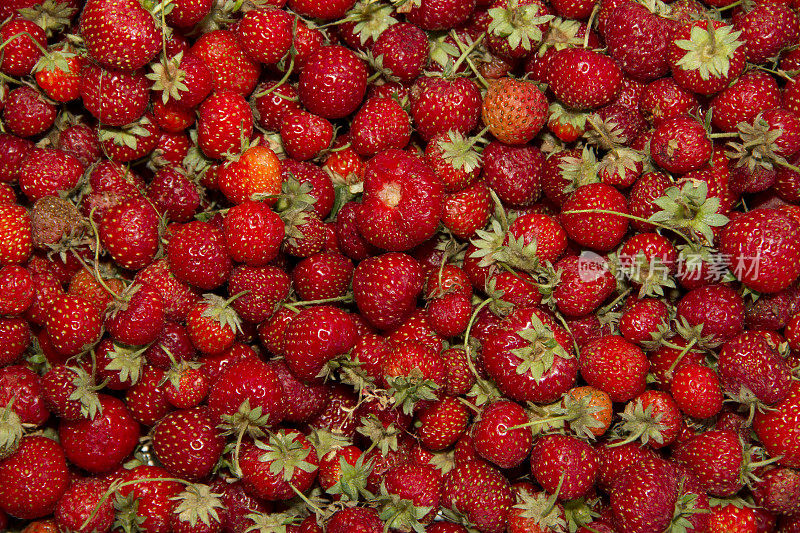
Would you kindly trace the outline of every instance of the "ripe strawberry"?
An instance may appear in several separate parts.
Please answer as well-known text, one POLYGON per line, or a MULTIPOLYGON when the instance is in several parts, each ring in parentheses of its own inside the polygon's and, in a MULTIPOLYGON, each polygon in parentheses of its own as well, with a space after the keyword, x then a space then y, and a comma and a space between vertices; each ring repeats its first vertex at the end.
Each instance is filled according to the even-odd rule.
POLYGON ((133 418, 130 411, 122 401, 106 394, 99 394, 101 408, 93 419, 79 419, 74 421, 62 420, 59 426, 59 438, 67 459, 73 464, 92 473, 107 473, 119 467, 124 459, 132 452, 138 442, 139 432, 139 425, 133 418))
POLYGON ((101 149, 108 158, 116 162, 125 163, 141 159, 151 154, 158 144, 161 132, 156 124, 153 115, 146 112, 143 117, 136 122, 126 126, 122 129, 105 129, 98 126, 97 133, 101 138, 101 149))
POLYGON ((650 143, 650 153, 655 163, 669 172, 680 174, 699 169, 707 164, 712 155, 712 142, 706 137, 707 133, 702 124, 693 118, 685 115, 681 115, 669 119, 663 120, 653 133, 650 143))
POLYGON ((350 130, 351 141, 356 152, 360 155, 370 157, 389 148, 403 149, 409 142, 411 135, 411 129, 408 115, 399 103, 392 99, 381 97, 374 97, 366 100, 354 116, 350 130))
POLYGON ((611 491, 611 506, 616 527, 626 532, 637 533, 666 530, 672 520, 678 498, 679 475, 675 466, 661 459, 652 458, 635 464, 623 472, 617 479, 611 491))
POLYGON ((229 277, 231 270, 231 259, 226 250, 223 236, 221 231, 207 222, 193 221, 179 227, 171 237, 167 247, 167 257, 172 274, 179 280, 206 290, 214 289, 224 283, 229 277))
POLYGON ((593 488, 599 472, 599 458, 596 451, 587 443, 575 437, 566 435, 547 435, 537 439, 531 453, 531 471, 537 482, 549 493, 556 494, 563 500, 570 500, 585 495, 593 488))
MULTIPOLYGON (((162 258, 156 260, 137 272, 134 282, 152 285, 157 288, 165 303, 165 319, 174 320, 182 321, 192 306, 199 297, 195 289, 184 283, 177 280, 170 270, 168 261, 162 258)), ((174 355, 179 356, 178 352, 173 350, 174 355)))
POLYGON ((530 307, 514 311, 497 330, 489 333, 483 343, 482 352, 483 364, 488 374, 503 394, 514 400, 550 403, 558 399, 573 386, 577 375, 578 364, 573 356, 570 335, 551 318, 538 308, 530 307))
POLYGON ((109 498, 103 501, 105 493, 108 488, 108 484, 105 480, 91 479, 79 480, 71 484, 59 500, 54 513, 56 522, 59 528, 78 532, 99 531, 110 531, 115 517, 113 500, 109 498), (85 523, 85 527, 81 527, 85 523))
POLYGON ((6 21, 0 28, 0 40, 3 44, 3 56, 0 62, 0 72, 15 77, 22 77, 30 74, 42 55, 41 50, 47 47, 47 37, 44 30, 38 25, 23 18, 14 18, 6 21))
POLYGON ((266 442, 259 441, 243 444, 240 459, 243 484, 251 494, 269 501, 285 500, 295 497, 296 492, 306 492, 316 479, 319 462, 315 449, 303 434, 296 430, 291 429, 278 431, 270 435, 266 442))
POLYGON ((752 122, 759 113, 768 109, 780 106, 780 93, 777 83, 773 77, 765 73, 757 71, 748 71, 738 78, 731 86, 724 89, 714 96, 711 102, 712 116, 712 125, 724 131, 736 131, 739 122, 752 122))
POLYGON ((725 504, 712 507, 709 525, 709 533, 726 533, 729 531, 735 531, 743 533, 761 533, 758 524, 757 509, 746 507, 740 507, 733 504, 725 504))
POLYGON ((192 343, 201 353, 211 355, 222 353, 233 345, 237 333, 241 331, 241 325, 240 318, 234 309, 230 306, 232 302, 214 294, 206 294, 202 300, 195 304, 189 312, 186 319, 187 330, 192 343))
POLYGON ((299 297, 304 300, 317 300, 342 297, 347 293, 352 279, 354 268, 351 260, 338 252, 321 252, 301 260, 292 271, 292 284, 299 297))
POLYGON ((559 282, 552 294, 553 299, 560 312, 569 317, 578 317, 587 315, 598 308, 616 289, 616 281, 609 268, 607 261, 601 257, 593 257, 587 254, 581 256, 567 255, 555 263, 554 268, 561 273, 559 282))
POLYGON ((391 252, 369 258, 359 263, 353 274, 353 289, 356 304, 360 312, 368 322, 381 329, 389 329, 402 323, 414 309, 424 281, 421 265, 409 255, 396 252, 391 252))
POLYGON ((316 0, 291 0, 289 3, 289 8, 304 17, 321 19, 326 21, 338 19, 344 17, 347 11, 354 6, 354 0, 336 0, 328 2, 320 2, 316 0))
POLYGON ((742 72, 745 62, 745 48, 739 38, 740 34, 731 26, 721 21, 697 21, 687 24, 678 26, 672 34, 667 54, 673 77, 680 86, 695 93, 706 95, 717 93, 724 88, 742 72))
POLYGON ((413 4, 409 10, 405 13, 407 21, 426 30, 443 30, 452 28, 467 21, 475 8, 477 2, 470 0, 459 2, 454 2, 450 0, 423 0, 417 4, 413 4))
POLYGON ((308 162, 302 162, 287 158, 280 161, 282 181, 286 184, 285 199, 289 201, 305 201, 304 193, 313 199, 313 209, 320 219, 325 219, 330 215, 335 199, 335 193, 331 177, 327 172, 316 165, 308 162), (303 192, 308 188, 307 193, 303 192))
POLYGON ((485 182, 497 195, 503 203, 513 207, 523 207, 533 203, 540 197, 543 181, 543 168, 545 157, 541 150, 533 146, 512 146, 492 141, 483 151, 483 178, 485 182))
POLYGON ((782 357, 769 344, 761 335, 748 331, 725 343, 719 352, 718 371, 723 388, 731 395, 745 404, 757 402, 762 402, 769 405, 782 401, 790 392, 792 384, 792 372, 790 367, 782 357))
POLYGON ((248 11, 236 26, 235 33, 237 41, 248 56, 253 60, 266 65, 276 64, 289 50, 292 45, 293 35, 293 17, 285 11, 271 7, 248 11))
POLYGON ((391 148, 379 154, 370 160, 365 170, 364 187, 362 206, 358 212, 356 220, 359 232, 371 244, 392 251, 404 251, 422 243, 434 234, 441 217, 444 193, 441 181, 421 159, 391 148), (398 176, 403 176, 403 180, 398 180, 398 176))
POLYGON ((221 456, 226 441, 219 433, 206 406, 201 406, 174 411, 165 416, 154 428, 153 439, 154 451, 159 460, 172 475, 194 481, 206 479, 221 456))
POLYGON ((411 88, 411 112, 417 133, 426 141, 430 141, 434 136, 452 131, 465 135, 475 128, 480 117, 482 101, 480 91, 474 81, 464 77, 457 77, 453 80, 437 77, 420 77, 411 88))
POLYGON ((253 129, 253 120, 249 105, 241 95, 233 91, 227 90, 222 90, 214 93, 202 102, 199 108, 198 121, 198 145, 204 154, 210 158, 221 159, 227 154, 237 154, 241 151, 241 139, 249 139, 253 129))
POLYGON ((98 230, 102 246, 110 253, 116 264, 124 268, 135 270, 145 267, 152 261, 159 249, 159 220, 158 215, 148 200, 141 196, 126 201, 107 210, 100 222, 98 230))
POLYGON ((514 145, 525 144, 532 140, 545 124, 548 117, 548 108, 547 99, 534 83, 505 77, 494 81, 490 86, 482 105, 482 120, 489 127, 489 131, 501 142, 514 145))
POLYGON ((25 208, 14 204, 0 204, 0 266, 22 263, 27 261, 32 251, 32 231, 30 217, 25 208))
POLYGON ((174 408, 168 401, 166 393, 168 385, 166 373, 161 369, 150 365, 144 365, 138 381, 127 389, 125 396, 125 401, 133 417, 138 423, 150 427, 154 425, 174 408))
POLYGON ((256 120, 261 126, 270 131, 278 131, 284 114, 290 111, 296 111, 301 109, 298 96, 298 92, 295 86, 287 84, 280 85, 276 82, 267 81, 259 85, 253 93, 253 113, 256 120))
POLYGON ((712 369, 698 363, 686 362, 678 367, 673 377, 670 391, 679 408, 685 414, 700 419, 709 418, 719 413, 722 408, 723 398, 718 376, 712 369))
MULTIPOLYGON (((278 158, 272 150, 265 146, 256 145, 247 149, 238 157, 225 163, 219 172, 217 184, 220 190, 228 200, 235 204, 240 204, 253 198, 254 195, 275 196, 281 193, 281 167, 278 158)), ((275 205, 276 198, 265 198, 264 202, 268 205, 275 205)))
POLYGON ((385 494, 382 508, 384 512, 389 511, 399 514, 391 522, 398 528, 404 528, 410 526, 431 523, 439 511, 439 505, 442 489, 442 474, 440 470, 431 464, 416 464, 411 461, 394 466, 386 472, 382 484, 385 489, 385 494), (397 502, 397 498, 412 502, 414 507, 410 510, 401 502, 397 502), (423 510, 427 510, 426 514, 422 514, 423 510))
POLYGON ((776 467, 759 474, 759 480, 754 481, 752 489, 756 505, 772 513, 791 515, 796 514, 798 505, 798 498, 800 490, 800 478, 795 470, 783 467, 776 467))
POLYGON ((600 251, 607 251, 612 249, 620 243, 628 227, 628 219, 622 216, 628 214, 627 202, 624 196, 610 185, 599 183, 593 183, 579 187, 564 204, 561 209, 560 221, 570 238, 578 244, 600 251), (609 214, 609 212, 620 213, 620 215, 609 214), (591 212, 594 210, 602 211, 597 213, 591 212))
POLYGON ((347 507, 337 510, 329 519, 326 525, 326 533, 345 533, 356 531, 367 533, 380 533, 384 528, 384 523, 380 518, 377 510, 369 507, 359 507, 347 507))
POLYGON ((800 226, 796 220, 774 209, 758 209, 742 215, 725 226, 720 239, 720 251, 726 259, 735 276, 749 288, 760 292, 773 293, 781 291, 790 285, 800 274, 800 226))
POLYGON ((105 70, 93 64, 87 64, 81 71, 80 93, 84 105, 89 112, 102 123, 111 126, 123 126, 134 122, 141 117, 146 111, 150 96, 150 83, 143 73, 139 71, 132 72, 105 70))
POLYGON ((660 78, 670 70, 666 57, 666 51, 669 44, 668 37, 670 33, 669 22, 665 19, 652 13, 646 7, 630 2, 624 2, 610 11, 605 23, 604 38, 610 54, 619 64, 623 71, 632 78, 646 82, 660 78))
POLYGON ((477 421, 472 425, 471 434, 476 452, 483 458, 502 468, 512 468, 522 463, 530 453, 533 439, 530 430, 526 427, 511 429, 515 426, 524 426, 528 421, 528 417, 524 409, 514 402, 501 400, 484 407, 477 421))
POLYGON ((117 512, 117 522, 124 529, 131 529, 137 527, 147 531, 170 531, 169 524, 175 503, 172 498, 176 498, 182 490, 183 484, 173 480, 165 469, 157 466, 140 465, 128 470, 122 469, 118 478, 121 483, 115 508, 117 512))
POLYGON ((13 364, 19 359, 31 343, 31 333, 27 321, 21 317, 4 317, 0 319, 0 364, 13 364))
POLYGON ((699 104, 694 94, 690 91, 679 86, 671 76, 652 81, 644 88, 636 106, 647 121, 658 127, 665 120, 681 115, 697 113, 699 104))
POLYGON ((298 87, 300 100, 311 113, 329 119, 343 118, 357 109, 363 99, 366 92, 368 72, 364 63, 349 49, 335 44, 321 48, 309 57, 300 75, 298 87))
POLYGON ((626 401, 635 397, 644 391, 646 375, 650 365, 644 354, 638 346, 630 343, 620 336, 616 335, 608 335, 589 343, 581 352, 580 365, 581 376, 585 379, 588 384, 606 392, 613 401, 626 401))
POLYGON ((203 20, 211 10, 212 4, 212 0, 177 0, 171 5, 173 6, 165 16, 165 20, 171 27, 178 28, 182 30, 189 30, 203 20))
POLYGON ((673 456, 678 463, 685 465, 697 476, 704 490, 713 496, 724 497, 732 495, 739 491, 744 484, 743 476, 747 473, 745 459, 743 455, 742 445, 736 433, 729 430, 711 430, 694 437, 676 447, 673 452, 673 456))
POLYGON ((17 518, 28 520, 42 517, 52 513, 56 507, 57 503, 69 486, 69 475, 63 449, 57 442, 42 436, 29 436, 22 439, 16 452, 0 462, 0 506, 10 515, 17 518))
POLYGON ((620 333, 628 341, 641 345, 652 340, 654 335, 659 333, 659 327, 663 327, 668 323, 670 310, 663 301, 653 298, 627 300, 618 324, 620 333))
POLYGON ((354 345, 357 338, 355 327, 348 313, 332 306, 324 305, 322 306, 305 308, 293 318, 286 329, 284 350, 287 364, 295 377, 302 381, 313 382, 317 380, 320 372, 328 361, 338 355, 348 352, 354 345))
POLYGON ((233 31, 217 29, 201 35, 190 49, 191 53, 199 57, 205 64, 211 72, 213 88, 214 92, 234 92, 243 96, 251 93, 257 84, 260 72, 260 65, 248 57, 238 43, 233 31))
POLYGON ((80 19, 79 28, 89 54, 99 63, 106 67, 129 71, 135 70, 143 66, 153 58, 159 49, 160 41, 160 32, 156 27, 154 18, 135 0, 89 0, 83 9, 80 19))
POLYGON ((288 156, 299 161, 304 161, 314 158, 324 150, 330 147, 335 134, 333 126, 329 121, 321 116, 300 110, 287 112, 283 116, 280 126, 280 133, 284 149, 288 156))
POLYGON ((3 155, 0 159, 0 182, 9 183, 16 181, 19 177, 21 164, 27 152, 34 147, 33 142, 8 133, 0 133, 0 147, 3 155))
POLYGON ((208 405, 215 423, 221 421, 237 432, 243 432, 254 427, 263 426, 277 426, 285 416, 287 399, 284 395, 277 372, 268 365, 257 358, 243 360, 227 366, 212 386, 208 401, 208 405))
POLYGON ((147 189, 147 196, 161 214, 171 221, 178 222, 187 222, 193 218, 200 204, 200 196, 196 186, 184 173, 169 167, 164 167, 157 171, 150 182, 147 189))
POLYGON ((567 106, 578 109, 595 109, 612 102, 620 90, 622 81, 622 71, 614 60, 597 52, 580 48, 566 48, 555 52, 549 63, 550 69, 548 77, 550 88, 559 100, 567 106))
POLYGON ((90 348, 99 340, 101 333, 102 321, 99 310, 85 299, 79 296, 63 295, 55 298, 51 301, 47 312, 45 325, 48 337, 57 353, 63 356, 72 356, 90 348))
POLYGON ((40 426, 50 417, 44 401, 41 378, 26 367, 18 365, 11 365, 0 369, 0 403, 4 406, 11 405, 11 409, 17 416, 21 423, 35 427, 40 426))
POLYGON ((248 201, 241 204, 231 207, 223 223, 223 231, 226 249, 232 260, 244 263, 254 267, 264 266, 277 256, 284 238, 285 232, 284 224, 279 215, 272 211, 265 202, 248 201))
POLYGON ((737 9, 734 13, 732 19, 734 28, 741 32, 741 39, 744 44, 743 48, 747 61, 754 64, 763 64, 800 38, 799 22, 797 15, 791 7, 773 2, 760 2, 748 9, 737 9))
POLYGON ((234 269, 228 281, 228 291, 231 297, 239 295, 233 302, 231 306, 241 318, 248 322, 259 323, 269 318, 277 309, 281 302, 288 297, 291 284, 290 277, 282 270, 269 264, 263 267, 252 267, 245 265, 240 265, 234 269))
POLYGON ((291 372, 285 361, 273 359, 266 364, 277 372, 285 397, 292 399, 287 402, 285 420, 297 423, 306 423, 320 414, 327 407, 329 400, 328 396, 329 386, 317 384, 306 384, 298 380, 291 372))
POLYGON ((380 68, 386 76, 404 82, 411 82, 417 78, 428 63, 429 53, 429 43, 427 34, 418 27, 409 23, 398 23, 390 26, 380 34, 371 50, 374 57, 381 57, 380 68))
POLYGON ((418 412, 416 426, 417 436, 424 447, 432 451, 438 451, 450 447, 464 435, 468 427, 469 413, 464 405, 452 397, 447 396, 418 412))
POLYGON ((677 318, 691 327, 702 325, 702 333, 704 337, 709 337, 712 342, 727 342, 741 333, 744 328, 744 304, 742 299, 730 286, 719 284, 711 284, 692 290, 685 294, 678 303, 677 310, 677 318))
POLYGON ((490 218, 492 204, 489 189, 483 181, 476 181, 458 192, 445 194, 442 219, 442 224, 459 239, 467 240, 474 236, 476 231, 484 227, 490 218))
POLYGON ((762 413, 757 411, 752 425, 760 441, 769 455, 773 457, 781 457, 777 463, 786 466, 796 468, 800 465, 800 448, 794 440, 785 438, 787 434, 797 430, 800 413, 800 387, 793 381, 789 394, 780 402, 771 406, 771 410, 762 413))
POLYGON ((501 533, 505 528, 507 519, 513 500, 507 479, 497 470, 485 462, 473 460, 455 466, 445 477, 442 492, 441 504, 443 508, 451 510, 464 517, 474 526, 487 533, 501 533))

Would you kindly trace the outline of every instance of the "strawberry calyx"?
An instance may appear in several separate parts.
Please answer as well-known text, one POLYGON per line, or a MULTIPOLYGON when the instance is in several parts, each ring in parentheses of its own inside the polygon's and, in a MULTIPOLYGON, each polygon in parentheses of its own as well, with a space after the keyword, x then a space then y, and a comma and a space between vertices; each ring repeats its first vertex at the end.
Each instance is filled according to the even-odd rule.
POLYGON ((75 374, 72 383, 75 388, 68 398, 69 401, 78 401, 80 404, 80 409, 81 415, 88 419, 93 420, 98 414, 102 414, 102 405, 98 395, 98 391, 102 390, 106 384, 106 382, 95 384, 93 377, 84 369, 79 366, 68 366, 67 368, 75 374))
POLYGON ((680 494, 676 502, 673 516, 669 530, 678 533, 684 533, 694 531, 695 527, 690 520, 690 517, 699 513, 707 513, 708 509, 697 506, 698 494, 689 492, 683 492, 683 482, 682 480, 680 494))
POLYGON ((531 50, 542 41, 544 36, 540 26, 546 24, 552 20, 555 16, 547 14, 541 15, 541 6, 537 4, 520 5, 518 0, 509 0, 507 8, 500 7, 489 9, 488 13, 491 19, 488 28, 488 33, 507 40, 509 45, 513 49, 521 46, 525 50, 531 50))
POLYGON ((135 122, 119 127, 101 126, 97 128, 98 140, 101 142, 111 142, 118 146, 126 147, 132 150, 136 150, 140 138, 151 136, 151 131, 146 126, 152 125, 150 119, 145 115, 135 122))
POLYGON ((784 134, 781 128, 771 129, 767 121, 759 114, 753 119, 752 123, 741 122, 737 125, 740 142, 731 141, 726 145, 730 148, 725 154, 737 161, 737 167, 746 167, 751 172, 760 169, 773 170, 775 164, 788 167, 792 167, 785 158, 776 152, 776 141, 784 134))
POLYGON ((623 439, 608 445, 611 447, 618 447, 632 442, 639 441, 644 445, 648 444, 651 440, 659 444, 664 444, 663 433, 667 428, 661 421, 662 413, 654 413, 654 405, 650 404, 645 408, 641 399, 637 399, 628 403, 621 415, 622 420, 615 430, 616 436, 623 439))
POLYGON ((739 38, 742 31, 734 31, 732 26, 724 25, 716 27, 711 20, 706 28, 696 24, 691 28, 690 39, 677 40, 675 44, 681 49, 687 51, 676 64, 687 71, 697 71, 703 80, 707 80, 713 77, 722 79, 728 75, 731 60, 735 52, 743 43, 739 38))
POLYGON ((376 2, 367 0, 360 0, 349 10, 344 18, 337 22, 337 24, 350 23, 354 23, 352 33, 358 36, 361 44, 364 45, 370 40, 374 41, 390 26, 398 22, 396 18, 392 16, 394 9, 391 5, 386 5, 380 2, 376 2))
POLYGON ((720 199, 716 197, 708 197, 708 184, 701 180, 691 180, 683 184, 681 188, 674 186, 667 189, 663 197, 657 198, 654 202, 661 210, 652 215, 647 221, 657 223, 674 230, 687 237, 687 241, 713 243, 714 239, 713 228, 721 227, 728 223, 728 217, 719 213, 720 199))
POLYGON ((315 472, 317 466, 305 460, 311 452, 311 447, 306 447, 296 438, 297 433, 288 433, 285 429, 274 433, 270 431, 267 442, 255 440, 256 447, 265 452, 257 458, 262 462, 270 462, 270 472, 281 473, 284 481, 291 481, 297 468, 308 473, 315 472))
POLYGON ((162 103, 166 104, 169 100, 178 101, 181 99, 181 92, 185 92, 189 90, 183 81, 186 79, 187 73, 179 67, 183 57, 182 51, 169 59, 162 55, 161 60, 152 64, 152 72, 145 75, 153 82, 151 90, 161 92, 161 97, 162 103))
POLYGON ((356 502, 363 498, 369 500, 376 498, 371 492, 367 490, 368 479, 373 469, 374 459, 365 460, 366 454, 361 454, 357 459, 355 464, 351 464, 343 457, 339 457, 340 477, 334 485, 326 490, 329 494, 336 495, 340 495, 342 499, 356 502))
POLYGON ((599 182, 598 169, 598 163, 594 151, 588 146, 584 146, 580 156, 569 156, 563 157, 559 164, 559 168, 562 178, 568 182, 562 189, 565 194, 573 192, 583 185, 599 182))
POLYGON ((278 533, 285 533, 289 530, 289 526, 297 525, 299 517, 293 515, 288 513, 267 513, 253 512, 244 516, 252 523, 248 531, 266 531, 278 533))
POLYGON ((677 287, 675 281, 670 275, 670 268, 657 256, 653 256, 648 260, 644 251, 640 250, 631 258, 626 258, 624 266, 616 253, 609 254, 608 259, 612 273, 621 272, 629 282, 638 288, 638 298, 665 296, 665 289, 673 289, 677 287))
POLYGON ((35 4, 29 7, 21 8, 17 11, 22 17, 40 26, 45 32, 48 38, 60 33, 69 26, 77 8, 70 6, 68 2, 62 2, 58 0, 45 0, 44 2, 35 4))
POLYGON ((0 408, 0 460, 10 456, 16 451, 20 444, 24 431, 20 418, 13 409, 13 397, 5 407, 0 408))
POLYGON ((393 422, 386 425, 377 418, 373 413, 369 415, 361 417, 359 426, 357 430, 358 433, 368 438, 371 443, 371 446, 377 448, 384 457, 391 451, 397 451, 398 447, 398 436, 403 433, 393 422))
POLYGON ((115 513, 115 520, 112 527, 117 530, 120 530, 126 533, 130 532, 139 531, 147 517, 140 515, 138 509, 140 501, 132 491, 127 496, 117 493, 113 505, 115 513))
POLYGON ((149 346, 132 347, 114 342, 113 347, 106 356, 109 360, 108 364, 105 366, 105 370, 119 373, 119 380, 123 382, 128 382, 132 385, 137 383, 141 376, 145 362, 144 354, 149 346))
POLYGON ((567 531, 567 522, 558 502, 558 494, 548 494, 544 491, 533 494, 526 490, 521 490, 516 494, 517 502, 512 508, 522 510, 521 517, 535 520, 535 524, 543 531, 567 531))
POLYGON ((511 353, 521 360, 516 369, 518 374, 530 373, 537 382, 552 368, 556 358, 569 359, 574 356, 566 351, 556 339, 552 330, 542 322, 536 314, 532 314, 529 326, 516 332, 517 335, 527 342, 527 346, 511 350, 511 353))
POLYGON ((241 319, 238 314, 231 306, 234 301, 245 294, 249 293, 249 291, 243 291, 226 299, 220 296, 212 293, 205 294, 203 297, 205 308, 200 316, 212 319, 218 322, 223 328, 227 327, 234 333, 239 333, 242 331, 241 326, 241 319))
POLYGON ((481 157, 480 148, 475 145, 486 142, 484 135, 488 130, 488 126, 474 136, 468 138, 456 131, 450 129, 447 133, 447 140, 439 140, 439 147, 442 153, 442 158, 452 166, 456 170, 460 170, 466 173, 470 173, 481 167, 481 157))
POLYGON ((384 522, 385 527, 406 532, 414 531, 418 533, 423 533, 426 531, 424 518, 434 507, 416 506, 413 501, 402 498, 396 494, 389 493, 383 483, 381 489, 381 494, 377 499, 377 503, 379 507, 379 517, 384 522))
POLYGON ((415 405, 420 401, 427 400, 435 400, 439 397, 437 393, 440 387, 437 383, 430 379, 426 379, 418 367, 411 370, 407 376, 399 376, 388 378, 388 382, 390 386, 388 393, 395 399, 395 404, 401 408, 404 413, 409 415, 413 413, 415 405))
POLYGON ((587 113, 566 108, 558 102, 553 102, 549 107, 548 128, 561 140, 565 142, 573 142, 586 132, 588 116, 587 113))
POLYGON ((220 499, 222 495, 217 493, 213 493, 208 485, 196 483, 192 483, 185 488, 181 493, 170 499, 177 502, 177 504, 173 512, 178 515, 178 521, 188 523, 192 528, 200 522, 206 526, 211 526, 212 521, 217 523, 221 522, 218 510, 225 509, 220 499))

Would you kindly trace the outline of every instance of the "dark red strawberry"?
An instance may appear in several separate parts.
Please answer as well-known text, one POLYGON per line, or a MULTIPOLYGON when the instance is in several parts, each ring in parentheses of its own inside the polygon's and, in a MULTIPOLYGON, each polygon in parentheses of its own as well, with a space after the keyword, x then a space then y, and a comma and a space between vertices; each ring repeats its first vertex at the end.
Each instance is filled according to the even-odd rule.
POLYGON ((611 10, 605 23, 604 38, 610 54, 620 65, 625 74, 635 79, 647 82, 661 77, 670 70, 666 58, 666 50, 669 43, 668 37, 670 32, 669 23, 664 19, 652 13, 645 7, 632 2, 625 2, 611 10))
POLYGON ((356 342, 356 332, 355 327, 348 313, 332 306, 323 306, 305 308, 290 322, 286 329, 285 350, 286 361, 293 374, 300 380, 310 382, 316 381, 320 372, 327 361, 350 350, 356 342))
POLYGON ((11 91, 6 99, 5 105, 3 109, 3 117, 9 132, 22 137, 33 137, 46 131, 53 125, 57 112, 56 107, 39 92, 31 87, 24 86, 11 91))
POLYGON ((390 148, 402 149, 408 144, 411 134, 411 127, 408 115, 399 103, 393 99, 380 97, 374 97, 368 99, 355 114, 349 131, 355 151, 360 155, 369 157, 390 148))
POLYGON ((255 61, 268 65, 277 63, 289 50, 292 44, 293 18, 289 13, 280 9, 268 7, 268 8, 248 11, 236 26, 235 32, 238 42, 247 55, 255 61))
POLYGON ((595 250, 604 251, 610 250, 620 243, 628 227, 628 219, 623 216, 628 214, 628 206, 625 197, 618 191, 610 185, 599 183, 592 183, 578 188, 563 205, 561 210, 560 221, 570 238, 577 243, 595 250), (616 215, 611 213, 621 213, 616 215))
POLYGON ((163 418, 154 429, 153 442, 155 454, 167 470, 175 476, 194 481, 205 479, 215 466, 223 451, 225 440, 220 434, 206 407, 202 406, 174 411, 163 418))
POLYGON ((456 466, 444 479, 441 503, 444 508, 452 510, 486 533, 500 533, 505 530, 507 517, 513 501, 507 479, 497 470, 482 461, 472 460, 456 466))
POLYGON ((538 199, 541 193, 543 176, 544 154, 537 148, 533 146, 512 146, 503 144, 499 142, 492 142, 483 150, 483 178, 487 185, 493 189, 502 202, 514 207, 520 207, 530 205, 538 199))
POLYGON ((200 36, 189 51, 200 58, 211 72, 213 91, 222 92, 232 91, 243 96, 251 93, 257 84, 260 72, 260 65, 248 57, 239 45, 234 33, 228 30, 216 29, 200 36))
POLYGON ((220 230, 208 223, 199 221, 193 221, 179 227, 171 237, 167 247, 167 256, 171 272, 179 280, 206 290, 216 288, 227 280, 231 271, 231 260, 226 250, 223 236, 220 230))
POLYGON ((150 61, 160 48, 160 32, 157 28, 153 16, 135 0, 92 0, 87 2, 81 14, 79 28, 88 52, 98 62, 107 67, 130 71, 140 68, 150 61))
POLYGON ((398 325, 409 316, 415 307, 417 298, 421 292, 424 280, 421 265, 409 255, 397 252, 391 252, 363 260, 356 268, 353 277, 353 289, 356 303, 362 315, 372 324, 382 329, 388 329, 398 325))
POLYGON ((567 106, 579 109, 595 109, 612 102, 621 88, 622 72, 620 68, 612 58, 593 51, 580 48, 565 48, 554 53, 549 63, 550 69, 548 76, 550 88, 559 100, 567 106))
POLYGON ((141 71, 133 72, 106 70, 93 64, 86 64, 81 73, 81 80, 80 91, 83 104, 90 113, 101 122, 109 126, 123 126, 134 122, 142 116, 146 110, 149 102, 149 96, 150 82, 141 71))
POLYGON ((221 159, 227 154, 238 154, 241 149, 242 139, 249 139, 253 128, 253 117, 249 106, 243 97, 235 91, 223 90, 214 93, 200 104, 198 119, 198 145, 205 155, 211 158, 221 159))
POLYGON ((587 494, 594 487, 599 471, 599 458, 596 451, 587 443, 575 437, 566 435, 547 435, 537 439, 532 452, 531 471, 537 482, 549 493, 556 494, 563 500, 568 500, 580 497, 587 494))
POLYGON ((321 48, 309 58, 300 75, 298 88, 301 101, 310 112, 328 119, 342 118, 355 111, 361 102, 366 92, 368 72, 365 65, 353 52, 342 46, 332 45, 321 48))
POLYGON ((467 77, 457 77, 451 80, 439 77, 420 77, 411 88, 411 113, 418 133, 427 141, 439 134, 444 134, 452 130, 465 135, 475 128, 480 117, 482 99, 477 85, 467 77))
POLYGON ((11 516, 25 520, 29 520, 46 516, 55 510, 57 503, 69 486, 69 475, 63 449, 56 441, 42 436, 29 436, 22 439, 20 446, 14 454, 0 462, 0 506, 11 516))
POLYGON ((650 364, 639 347, 626 341, 622 337, 615 335, 609 335, 591 342, 581 351, 580 370, 582 377, 591 385, 607 393, 613 401, 625 401, 635 397, 644 391, 646 375, 650 364))
POLYGON ((522 463, 529 455, 532 444, 532 436, 530 430, 526 427, 511 429, 515 426, 524 426, 528 421, 528 417, 524 409, 514 402, 501 400, 484 407, 478 419, 472 426, 471 434, 476 451, 481 457, 495 464, 501 468, 512 468, 522 463))

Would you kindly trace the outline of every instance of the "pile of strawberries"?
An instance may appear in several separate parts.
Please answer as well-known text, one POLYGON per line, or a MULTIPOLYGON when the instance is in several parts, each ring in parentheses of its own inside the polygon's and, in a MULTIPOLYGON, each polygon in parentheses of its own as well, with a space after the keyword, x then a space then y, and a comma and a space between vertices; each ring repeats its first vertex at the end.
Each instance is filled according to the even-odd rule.
POLYGON ((800 77, 800 0, 187 0, 2 0, 0 12, 0 531, 107 533, 505 533, 797 533, 800 525, 800 77))

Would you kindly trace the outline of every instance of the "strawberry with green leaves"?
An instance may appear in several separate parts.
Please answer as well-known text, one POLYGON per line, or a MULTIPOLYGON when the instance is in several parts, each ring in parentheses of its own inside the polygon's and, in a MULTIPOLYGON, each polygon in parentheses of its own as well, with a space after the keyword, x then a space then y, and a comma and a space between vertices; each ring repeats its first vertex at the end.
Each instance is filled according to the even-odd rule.
POLYGON ((349 314, 343 310, 329 305, 323 305, 305 308, 294 317, 286 328, 284 349, 287 364, 293 375, 301 381, 316 382, 326 362, 339 355, 348 352, 354 345, 357 339, 357 331, 349 314))
POLYGON ((248 491, 260 498, 270 501, 288 500, 308 490, 316 479, 319 462, 315 449, 305 436, 297 430, 278 430, 263 441, 259 440, 243 445, 239 460, 244 485, 248 491))

